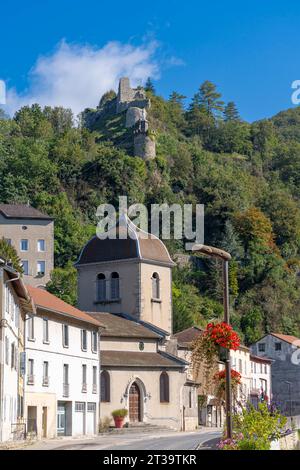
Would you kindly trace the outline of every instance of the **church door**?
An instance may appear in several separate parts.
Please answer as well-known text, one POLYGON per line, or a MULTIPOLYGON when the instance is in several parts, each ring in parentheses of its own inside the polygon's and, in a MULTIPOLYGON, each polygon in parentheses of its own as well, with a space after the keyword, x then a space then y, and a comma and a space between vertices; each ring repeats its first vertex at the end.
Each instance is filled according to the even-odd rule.
POLYGON ((141 421, 141 409, 140 394, 140 390, 135 381, 131 386, 129 392, 129 418, 130 422, 137 422, 141 421))

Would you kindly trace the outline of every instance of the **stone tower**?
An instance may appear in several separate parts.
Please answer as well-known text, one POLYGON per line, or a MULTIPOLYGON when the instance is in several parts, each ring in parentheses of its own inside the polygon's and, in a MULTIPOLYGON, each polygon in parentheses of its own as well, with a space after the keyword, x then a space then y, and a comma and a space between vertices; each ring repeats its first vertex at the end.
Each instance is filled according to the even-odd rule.
POLYGON ((134 156, 138 156, 145 160, 152 159, 156 157, 156 145, 154 135, 149 134, 148 121, 145 119, 136 122, 134 129, 134 156))

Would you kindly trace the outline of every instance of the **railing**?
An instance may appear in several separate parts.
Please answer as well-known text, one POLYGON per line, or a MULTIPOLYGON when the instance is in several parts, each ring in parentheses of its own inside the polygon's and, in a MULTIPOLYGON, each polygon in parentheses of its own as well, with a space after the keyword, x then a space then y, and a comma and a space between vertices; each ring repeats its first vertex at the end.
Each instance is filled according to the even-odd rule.
POLYGON ((26 436, 26 423, 24 422, 20 422, 16 423, 12 423, 11 426, 11 431, 13 438, 13 440, 24 440, 26 436))
POLYGON ((63 384, 63 396, 65 397, 69 397, 69 384, 63 384))
POLYGON ((82 393, 88 392, 87 391, 87 385, 88 384, 84 383, 82 385, 82 393))
POLYGON ((34 385, 34 375, 28 375, 27 380, 27 384, 30 385, 34 385))
POLYGON ((49 377, 45 376, 43 377, 43 381, 42 385, 45 386, 47 386, 48 388, 49 384, 49 377))

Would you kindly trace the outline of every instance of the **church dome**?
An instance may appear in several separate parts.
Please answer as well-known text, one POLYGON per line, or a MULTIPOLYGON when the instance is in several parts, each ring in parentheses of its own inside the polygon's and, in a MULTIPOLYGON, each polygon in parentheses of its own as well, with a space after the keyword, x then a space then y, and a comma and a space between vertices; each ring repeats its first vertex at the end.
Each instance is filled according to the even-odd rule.
POLYGON ((175 266, 164 243, 157 237, 151 234, 145 232, 134 225, 126 215, 122 217, 119 224, 116 228, 117 238, 106 238, 102 239, 96 236, 89 240, 83 248, 77 261, 76 266, 84 265, 94 263, 106 262, 130 259, 138 259, 142 261, 169 266, 175 266))

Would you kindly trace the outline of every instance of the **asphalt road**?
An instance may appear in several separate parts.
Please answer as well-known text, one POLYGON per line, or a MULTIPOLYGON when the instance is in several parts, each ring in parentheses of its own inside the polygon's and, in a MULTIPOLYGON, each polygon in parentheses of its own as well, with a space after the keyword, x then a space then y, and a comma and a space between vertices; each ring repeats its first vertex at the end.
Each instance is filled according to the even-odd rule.
POLYGON ((192 432, 165 432, 157 434, 153 433, 145 434, 136 433, 113 435, 104 435, 98 436, 93 439, 77 440, 73 439, 66 440, 42 441, 26 448, 29 450, 193 450, 197 449, 199 445, 204 443, 221 435, 220 430, 201 430, 192 432))

